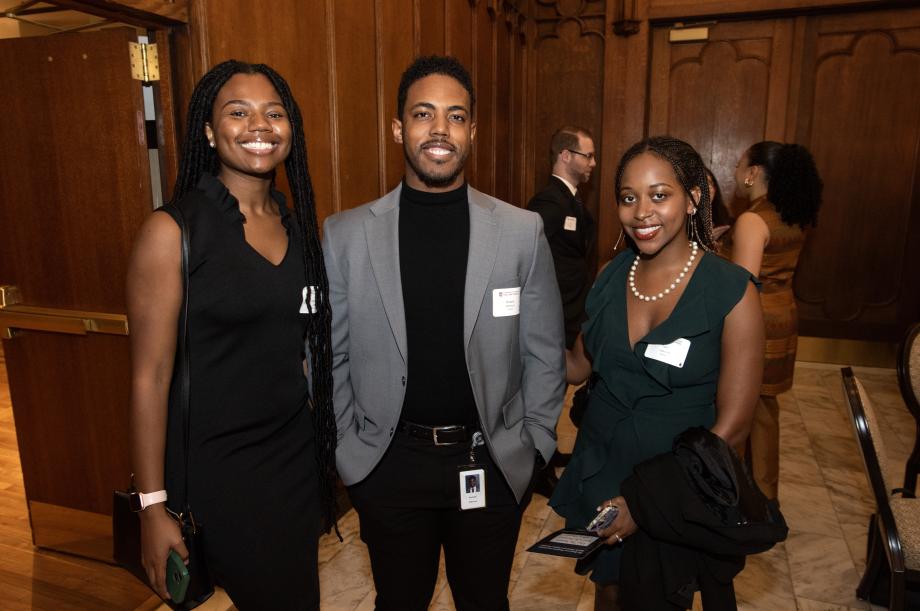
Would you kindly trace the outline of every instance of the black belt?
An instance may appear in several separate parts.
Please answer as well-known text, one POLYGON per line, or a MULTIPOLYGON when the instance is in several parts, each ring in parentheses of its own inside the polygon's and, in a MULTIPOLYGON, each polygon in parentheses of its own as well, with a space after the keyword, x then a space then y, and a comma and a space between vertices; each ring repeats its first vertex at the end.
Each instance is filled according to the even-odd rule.
POLYGON ((416 438, 430 441, 436 446, 440 446, 451 445, 470 441, 475 430, 471 427, 462 425, 430 426, 409 422, 404 420, 400 420, 397 425, 396 430, 400 432, 416 438))

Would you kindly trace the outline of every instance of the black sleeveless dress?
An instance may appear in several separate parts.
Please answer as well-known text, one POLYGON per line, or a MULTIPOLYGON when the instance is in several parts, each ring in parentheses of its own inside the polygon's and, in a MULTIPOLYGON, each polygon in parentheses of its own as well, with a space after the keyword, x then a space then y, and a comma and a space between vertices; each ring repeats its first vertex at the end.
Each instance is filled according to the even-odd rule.
MULTIPOLYGON (((309 315, 303 301, 305 278, 300 235, 280 193, 274 193, 288 236, 288 250, 280 265, 273 265, 246 242, 238 202, 218 179, 207 174, 178 204, 189 228, 190 244, 189 334, 190 356, 190 431, 189 502, 197 520, 201 524, 209 570, 240 610, 318 609, 317 547, 321 520, 313 428, 303 367, 305 330, 309 315)), ((176 402, 171 400, 166 453, 166 484, 170 499, 179 495, 185 474, 181 458, 182 429, 176 402)))

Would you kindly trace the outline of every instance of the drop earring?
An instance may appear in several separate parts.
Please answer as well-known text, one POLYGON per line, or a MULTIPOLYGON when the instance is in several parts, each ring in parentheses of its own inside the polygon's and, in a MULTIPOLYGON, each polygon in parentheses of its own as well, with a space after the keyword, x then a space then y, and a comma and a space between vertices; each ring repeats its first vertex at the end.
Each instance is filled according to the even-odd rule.
POLYGON ((613 250, 615 254, 623 238, 624 234, 624 232, 622 228, 621 229, 613 250))
POLYGON ((702 245, 699 236, 695 221, 697 209, 695 207, 692 212, 688 213, 688 234, 690 239, 695 243, 702 245))

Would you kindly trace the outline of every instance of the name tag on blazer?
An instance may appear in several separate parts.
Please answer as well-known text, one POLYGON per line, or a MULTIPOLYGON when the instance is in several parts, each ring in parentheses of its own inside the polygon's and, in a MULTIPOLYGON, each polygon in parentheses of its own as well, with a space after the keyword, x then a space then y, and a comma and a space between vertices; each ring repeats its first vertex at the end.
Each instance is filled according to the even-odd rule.
POLYGON ((520 287, 494 289, 492 298, 493 312, 493 317, 517 316, 520 312, 520 287))
POLYGON ((644 355, 649 358, 663 362, 667 364, 678 368, 682 368, 689 350, 691 343, 688 339, 680 338, 669 344, 651 344, 647 345, 644 355))
POLYGON ((564 223, 564 230, 571 231, 575 231, 577 227, 577 218, 572 216, 566 216, 564 223))

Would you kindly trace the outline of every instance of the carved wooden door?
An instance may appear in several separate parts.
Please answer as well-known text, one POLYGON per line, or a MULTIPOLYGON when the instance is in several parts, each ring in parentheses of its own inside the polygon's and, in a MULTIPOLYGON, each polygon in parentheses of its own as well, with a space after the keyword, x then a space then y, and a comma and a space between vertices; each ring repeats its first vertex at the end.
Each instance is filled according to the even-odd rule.
POLYGON ((816 230, 809 236, 794 282, 802 334, 868 340, 898 341, 910 323, 920 320, 920 148, 920 9, 911 9, 809 17, 805 28, 801 64, 802 86, 791 139, 807 146, 813 153, 825 184, 824 201, 816 230))
POLYGON ((920 319, 920 284, 916 280, 920 257, 920 118, 920 8, 710 24, 707 41, 670 44, 668 26, 654 29, 649 84, 648 135, 671 134, 695 145, 719 180, 727 203, 735 191, 733 172, 737 159, 750 144, 762 140, 800 143, 811 149, 825 184, 824 201, 817 228, 809 233, 795 279, 801 335, 895 342, 911 322, 920 319))
POLYGON ((793 24, 792 19, 771 19, 758 21, 717 23, 708 27, 708 39, 696 42, 670 43, 669 38, 670 28, 660 27, 653 30, 649 85, 648 135, 672 135, 687 141, 696 148, 717 177, 727 204, 731 201, 735 188, 733 172, 739 157, 752 143, 766 139, 783 140, 790 76, 793 24))

